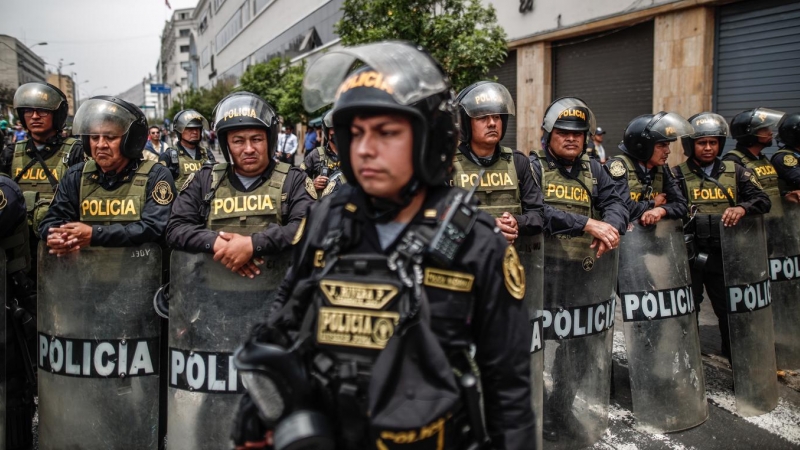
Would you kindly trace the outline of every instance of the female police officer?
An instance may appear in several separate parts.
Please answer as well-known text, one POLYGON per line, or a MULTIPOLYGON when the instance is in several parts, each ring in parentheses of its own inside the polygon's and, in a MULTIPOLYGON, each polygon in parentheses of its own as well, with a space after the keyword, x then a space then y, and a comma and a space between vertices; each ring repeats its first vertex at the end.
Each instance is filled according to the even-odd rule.
POLYGON ((531 332, 524 303, 524 272, 515 251, 495 229, 495 220, 463 201, 464 191, 443 186, 456 148, 456 108, 449 84, 435 60, 407 43, 374 43, 327 53, 310 67, 304 82, 305 109, 314 110, 335 99, 334 126, 344 171, 349 183, 313 208, 297 245, 294 262, 275 304, 282 309, 272 312, 267 323, 238 353, 239 371, 247 372, 270 366, 260 374, 288 369, 288 364, 272 364, 257 357, 263 349, 292 343, 281 338, 285 331, 298 331, 303 364, 313 375, 314 382, 284 376, 295 388, 293 398, 284 397, 285 410, 275 415, 275 401, 265 404, 254 380, 249 393, 266 428, 253 427, 255 413, 245 403, 233 434, 237 443, 260 440, 266 446, 265 429, 275 429, 274 442, 288 440, 286 423, 320 423, 299 409, 322 411, 336 435, 329 438, 339 449, 400 448, 466 448, 468 441, 486 443, 475 384, 467 382, 480 372, 486 425, 493 449, 530 449, 533 431, 529 375, 531 332), (444 239, 435 238, 448 211, 455 212, 459 219, 450 222, 444 239), (367 64, 339 83, 357 59, 367 64), (474 344, 476 349, 473 360, 468 349, 474 344), (472 433, 462 432, 469 423, 472 433))

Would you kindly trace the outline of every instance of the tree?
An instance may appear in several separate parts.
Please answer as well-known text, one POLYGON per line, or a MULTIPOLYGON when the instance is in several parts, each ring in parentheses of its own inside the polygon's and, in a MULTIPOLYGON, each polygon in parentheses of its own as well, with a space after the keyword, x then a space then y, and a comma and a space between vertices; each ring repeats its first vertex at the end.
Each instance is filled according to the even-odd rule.
POLYGON ((298 64, 292 65, 289 58, 276 57, 264 63, 260 63, 250 66, 240 78, 240 90, 252 92, 261 96, 271 104, 279 115, 283 117, 284 123, 291 124, 305 121, 307 116, 302 104, 301 92, 305 68, 305 60, 298 64))
POLYGON ((211 123, 214 119, 212 115, 214 108, 219 101, 235 89, 232 82, 228 81, 222 81, 213 85, 211 89, 202 88, 198 89, 190 88, 188 91, 179 93, 171 106, 166 113, 166 118, 172 120, 177 113, 184 109, 193 109, 197 111, 201 114, 211 123))
POLYGON ((497 23, 496 12, 491 5, 484 7, 479 0, 345 0, 343 7, 343 16, 336 26, 336 30, 344 45, 354 45, 383 40, 406 40, 423 46, 443 67, 448 74, 455 89, 459 90, 477 81, 484 79, 491 68, 499 66, 506 57, 506 38, 504 30, 497 23))

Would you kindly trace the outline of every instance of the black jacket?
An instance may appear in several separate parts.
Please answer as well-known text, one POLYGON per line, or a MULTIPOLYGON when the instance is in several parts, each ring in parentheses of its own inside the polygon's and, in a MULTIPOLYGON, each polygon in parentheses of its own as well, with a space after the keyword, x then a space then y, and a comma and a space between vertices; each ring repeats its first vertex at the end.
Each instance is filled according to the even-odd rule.
MULTIPOLYGON (((658 171, 662 171, 663 186, 663 191, 666 195, 667 203, 661 206, 667 213, 666 219, 680 219, 684 217, 688 210, 687 201, 681 189, 677 179, 667 165, 660 167, 652 167, 646 175, 644 171, 637 163, 635 167, 636 174, 640 182, 644 185, 644 181, 649 174, 650 180, 654 179, 658 171)), ((640 218, 644 212, 654 208, 655 204, 653 200, 643 199, 637 202, 632 199, 629 190, 627 173, 619 177, 613 177, 618 193, 625 200, 629 213, 631 222, 640 218)), ((614 160, 612 157, 607 164, 614 160)))
MULTIPOLYGON (((787 186, 790 190, 796 190, 800 189, 800 165, 798 165, 798 161, 800 161, 800 151, 787 148, 781 150, 791 150, 793 154, 779 153, 775 153, 772 158, 771 162, 775 169, 780 179, 786 182, 787 186)), ((782 196, 786 194, 786 192, 781 192, 782 196)))

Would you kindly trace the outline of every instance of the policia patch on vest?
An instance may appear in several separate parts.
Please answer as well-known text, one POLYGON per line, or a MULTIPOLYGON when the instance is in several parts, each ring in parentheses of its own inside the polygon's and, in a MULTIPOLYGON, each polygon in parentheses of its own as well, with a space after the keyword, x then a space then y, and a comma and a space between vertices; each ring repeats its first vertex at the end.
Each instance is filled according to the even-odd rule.
POLYGON ((191 172, 188 177, 184 183, 180 188, 180 192, 182 192, 187 189, 189 185, 194 178, 196 173, 195 172, 191 172))
POLYGON ((7 199, 3 191, 1 189, 0 191, 0 210, 4 209, 6 207, 7 203, 7 199))
POLYGON ((399 323, 399 312, 371 311, 360 309, 321 307, 319 311, 317 337, 317 341, 322 344, 339 345, 370 349, 383 349, 394 333, 395 326, 399 323))
POLYGON ((514 247, 510 245, 506 248, 503 263, 503 268, 505 285, 510 294, 515 298, 519 300, 523 299, 525 292, 525 278, 524 269, 520 262, 518 255, 514 247))
POLYGON ((152 193, 152 197, 155 201, 157 203, 161 205, 167 205, 171 203, 174 197, 169 185, 167 182, 162 180, 157 183, 154 188, 152 193))
POLYGON ((311 196, 313 198, 316 200, 318 197, 313 182, 310 178, 306 177, 305 182, 305 187, 307 191, 311 196))
POLYGON ((296 245, 301 239, 303 235, 304 229, 306 222, 306 217, 303 217, 298 227, 295 235, 291 243, 291 245, 296 245))
POLYGON ((608 167, 610 173, 613 177, 617 178, 622 176, 626 174, 626 170, 624 164, 618 160, 613 160, 608 167))
POLYGON ((783 159, 783 161, 784 165, 788 167, 792 167, 796 166, 798 162, 796 158, 792 155, 785 155, 783 159))

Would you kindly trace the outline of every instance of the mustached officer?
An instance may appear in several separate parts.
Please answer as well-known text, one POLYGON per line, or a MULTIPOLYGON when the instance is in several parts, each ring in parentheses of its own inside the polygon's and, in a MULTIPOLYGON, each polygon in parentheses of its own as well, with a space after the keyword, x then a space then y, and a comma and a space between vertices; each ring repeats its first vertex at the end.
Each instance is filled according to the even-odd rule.
POLYGON ((159 158, 159 162, 169 168, 175 181, 176 186, 182 186, 191 173, 197 172, 205 164, 215 165, 216 161, 212 151, 200 145, 204 131, 210 129, 207 120, 198 112, 194 110, 184 110, 177 113, 172 122, 172 131, 179 137, 176 145, 165 150, 159 158))
POLYGON ((785 200, 795 203, 800 203, 800 166, 798 166, 798 159, 800 159, 800 113, 785 114, 778 125, 778 141, 782 147, 773 155, 771 161, 778 175, 780 192, 785 200))
POLYGON ((461 123, 459 150, 454 160, 452 178, 453 185, 465 189, 478 185, 476 194, 481 201, 481 209, 494 216, 498 227, 509 242, 513 243, 519 235, 532 235, 542 232, 542 193, 530 174, 528 159, 521 153, 499 145, 508 127, 509 116, 515 114, 514 101, 506 88, 498 83, 482 81, 469 86, 460 92, 457 98, 461 123), (483 169, 487 170, 479 180, 478 174, 483 169))
POLYGON ((329 195, 337 188, 346 181, 341 173, 340 164, 333 126, 333 112, 329 111, 324 115, 322 123, 322 133, 323 139, 322 146, 318 147, 313 151, 308 152, 300 168, 306 172, 308 176, 312 179, 319 198, 329 195))
POLYGON ((675 168, 675 172, 690 207, 696 205, 698 209, 694 217, 692 228, 697 255, 693 262, 691 273, 693 294, 698 311, 703 300, 703 289, 707 292, 719 324, 722 340, 722 355, 730 359, 730 342, 727 317, 726 296, 722 263, 719 224, 732 228, 746 215, 769 213, 771 206, 769 196, 765 193, 753 171, 731 161, 723 161, 718 157, 728 135, 728 126, 723 117, 715 113, 705 112, 692 116, 689 121, 694 130, 691 135, 682 139, 684 153, 689 159, 675 168))
POLYGON ((313 208, 295 251, 294 264, 278 295, 277 309, 237 354, 238 372, 253 383, 233 431, 238 445, 285 445, 314 442, 317 448, 364 449, 406 449, 408 436, 415 435, 423 448, 463 449, 476 442, 496 449, 529 449, 533 438, 529 369, 530 328, 524 303, 524 272, 515 251, 495 228, 494 218, 478 210, 465 191, 445 186, 457 143, 456 106, 447 79, 435 60, 409 43, 383 42, 331 51, 309 67, 304 83, 304 102, 307 110, 315 110, 335 100, 333 118, 343 171, 349 182, 313 208), (357 59, 365 64, 342 81, 331 78, 330 72, 345 73, 357 59), (295 330, 306 344, 301 345, 285 333, 295 330), (271 399, 275 394, 282 399, 280 409, 271 399), (482 403, 477 389, 478 373, 482 390, 482 403), (296 423, 309 424, 300 433, 296 423))
POLYGON ((639 220, 642 225, 652 225, 663 218, 674 219, 683 218, 687 212, 686 201, 675 178, 667 164, 667 158, 670 153, 670 143, 691 132, 691 126, 679 115, 662 111, 655 115, 648 114, 637 117, 630 122, 624 132, 624 137, 619 147, 623 154, 612 158, 606 164, 621 193, 625 191, 624 186, 628 188, 630 201, 627 202, 631 221, 639 220))

